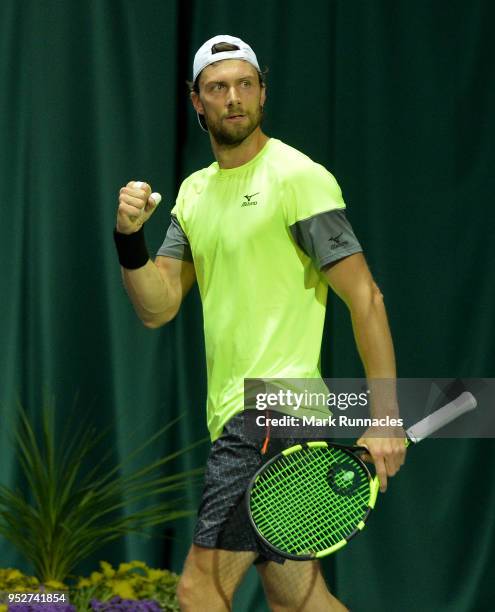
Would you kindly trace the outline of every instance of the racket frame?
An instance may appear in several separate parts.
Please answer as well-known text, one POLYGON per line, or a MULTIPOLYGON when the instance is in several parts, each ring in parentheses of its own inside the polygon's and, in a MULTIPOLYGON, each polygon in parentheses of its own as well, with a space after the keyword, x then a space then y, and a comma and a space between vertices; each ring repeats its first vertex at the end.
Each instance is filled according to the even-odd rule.
POLYGON ((248 486, 245 498, 249 520, 257 536, 270 550, 287 559, 301 561, 318 559, 330 555, 343 547, 358 533, 363 530, 375 505, 379 490, 379 481, 377 475, 373 476, 364 461, 358 456, 357 452, 367 451, 367 448, 322 441, 309 441, 292 446, 280 452, 270 459, 259 468, 252 478, 248 486), (338 542, 327 548, 312 554, 292 554, 277 547, 267 540, 259 530, 253 517, 251 509, 251 495, 256 482, 263 473, 269 470, 270 466, 282 458, 304 449, 305 448, 313 449, 322 448, 335 448, 345 453, 362 468, 367 476, 370 489, 368 507, 354 530, 338 542))
MULTIPOLYGON (((295 560, 312 560, 324 557, 333 553, 345 546, 356 534, 363 530, 370 514, 375 505, 379 489, 379 480, 377 475, 373 476, 363 460, 358 456, 358 452, 368 452, 368 448, 323 441, 310 441, 287 448, 270 459, 255 473, 250 482, 245 496, 248 516, 251 524, 258 538, 270 549, 284 558, 295 560), (252 490, 261 474, 280 458, 301 450, 305 447, 312 448, 332 447, 339 449, 349 455, 351 459, 361 464, 367 474, 370 488, 370 495, 369 506, 365 514, 352 533, 330 547, 310 555, 294 555, 280 549, 269 542, 258 529, 252 515, 250 502, 252 490)), ((436 431, 440 429, 463 414, 477 407, 477 401, 472 393, 465 391, 455 399, 409 428, 405 433, 404 443, 406 447, 416 444, 436 431)))

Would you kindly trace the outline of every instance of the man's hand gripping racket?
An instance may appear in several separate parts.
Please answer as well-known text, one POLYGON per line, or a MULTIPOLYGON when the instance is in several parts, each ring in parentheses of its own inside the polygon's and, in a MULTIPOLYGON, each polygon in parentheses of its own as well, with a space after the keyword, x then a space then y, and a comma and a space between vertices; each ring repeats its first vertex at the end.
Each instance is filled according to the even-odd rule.
MULTIPOLYGON (((380 485, 378 475, 372 475, 359 455, 369 451, 366 447, 332 444, 322 441, 314 441, 288 448, 271 459, 255 474, 248 488, 247 501, 250 520, 259 538, 270 548, 284 557, 295 560, 307 560, 324 557, 342 548, 351 538, 362 530, 375 504, 380 485)), ((477 404, 475 397, 469 392, 464 392, 455 399, 409 428, 406 432, 405 446, 418 443, 463 414, 475 408, 477 404)))

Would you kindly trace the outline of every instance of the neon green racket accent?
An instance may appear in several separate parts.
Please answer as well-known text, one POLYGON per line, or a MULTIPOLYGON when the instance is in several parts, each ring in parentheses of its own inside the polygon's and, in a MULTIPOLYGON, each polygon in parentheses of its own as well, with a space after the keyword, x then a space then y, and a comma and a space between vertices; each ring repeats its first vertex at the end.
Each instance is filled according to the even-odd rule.
POLYGON ((340 549, 348 543, 348 542, 349 541, 344 539, 330 548, 326 549, 315 554, 315 557, 318 558, 324 557, 335 552, 340 549))
POLYGON ((299 445, 286 450, 259 475, 250 493, 250 509, 253 522, 261 537, 278 550, 294 557, 310 557, 323 556, 343 545, 355 532, 360 522, 364 521, 370 509, 370 498, 379 490, 370 485, 369 471, 351 454, 343 449, 318 445, 309 447, 299 445))
POLYGON ((287 456, 302 449, 302 446, 300 445, 296 445, 282 451, 283 456, 284 455, 287 456))
POLYGON ((375 507, 380 485, 379 480, 377 476, 375 476, 370 482, 370 500, 369 504, 372 509, 375 507))
POLYGON ((307 446, 311 448, 327 448, 328 446, 328 444, 326 442, 322 441, 309 441, 311 442, 307 442, 307 446))

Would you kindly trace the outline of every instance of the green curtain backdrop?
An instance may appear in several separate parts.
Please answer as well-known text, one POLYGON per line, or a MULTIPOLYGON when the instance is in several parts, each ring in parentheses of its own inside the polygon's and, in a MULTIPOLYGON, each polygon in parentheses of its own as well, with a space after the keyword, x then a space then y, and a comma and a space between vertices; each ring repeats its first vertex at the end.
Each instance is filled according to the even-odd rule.
MULTIPOLYGON (((367 0, 231 2, 224 0, 0 0, 0 169, 2 213, 0 321, 0 482, 13 485, 20 479, 6 426, 19 399, 34 417, 39 413, 44 388, 56 395, 61 425, 77 395, 77 409, 98 425, 109 425, 116 461, 177 414, 187 415, 155 452, 169 452, 205 435, 205 372, 200 304, 197 289, 191 293, 175 321, 157 332, 144 329, 136 318, 123 290, 111 237, 118 189, 130 180, 147 180, 165 199, 146 229, 151 252, 160 246, 180 180, 212 160, 208 138, 200 131, 188 102, 185 80, 189 78, 195 49, 211 35, 230 32, 248 40, 269 70, 266 130, 327 166, 340 181, 352 223, 387 302, 401 377, 493 377, 495 337, 493 284, 495 260, 492 237, 495 224, 494 195, 495 85, 494 5, 493 1, 367 0)), ((335 592, 354 610, 376 612, 488 612, 495 609, 495 491, 491 469, 494 447, 492 440, 436 440, 417 448, 380 503, 365 533, 324 565, 335 592)), ((102 558, 115 563, 136 558, 179 571, 191 539, 192 519, 147 539, 133 537, 100 551, 78 569, 90 572, 102 558)), ((324 374, 345 378, 362 375, 345 306, 330 298, 323 352, 324 374)), ((233 609, 252 612, 267 610, 256 577, 250 573, 233 609)), ((0 539, 0 566, 30 570, 6 541, 0 539)), ((192 466, 204 463, 206 446, 183 462, 192 466)))

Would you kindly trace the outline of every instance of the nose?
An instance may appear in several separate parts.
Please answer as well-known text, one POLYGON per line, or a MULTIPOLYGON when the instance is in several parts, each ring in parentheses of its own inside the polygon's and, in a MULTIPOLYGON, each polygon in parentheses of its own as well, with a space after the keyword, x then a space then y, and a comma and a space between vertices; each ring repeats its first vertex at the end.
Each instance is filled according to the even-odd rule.
POLYGON ((228 106, 231 106, 235 104, 239 104, 240 102, 240 98, 238 90, 235 86, 232 85, 229 89, 228 89, 226 102, 228 106))

